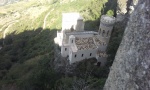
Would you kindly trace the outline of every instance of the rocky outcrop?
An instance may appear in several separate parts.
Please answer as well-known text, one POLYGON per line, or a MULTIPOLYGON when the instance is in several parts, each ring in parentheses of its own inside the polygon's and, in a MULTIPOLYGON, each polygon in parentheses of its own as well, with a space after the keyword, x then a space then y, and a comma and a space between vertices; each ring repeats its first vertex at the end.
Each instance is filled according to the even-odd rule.
POLYGON ((139 0, 138 5, 133 7, 135 7, 135 9, 131 14, 128 24, 125 30, 123 39, 120 45, 116 55, 115 59, 111 68, 110 71, 109 75, 104 87, 104 90, 150 90, 150 1, 148 0, 139 0))
POLYGON ((117 0, 117 5, 118 3, 117 8, 117 21, 120 22, 118 21, 122 21, 127 18, 128 18, 130 14, 134 9, 138 2, 138 0, 117 0))

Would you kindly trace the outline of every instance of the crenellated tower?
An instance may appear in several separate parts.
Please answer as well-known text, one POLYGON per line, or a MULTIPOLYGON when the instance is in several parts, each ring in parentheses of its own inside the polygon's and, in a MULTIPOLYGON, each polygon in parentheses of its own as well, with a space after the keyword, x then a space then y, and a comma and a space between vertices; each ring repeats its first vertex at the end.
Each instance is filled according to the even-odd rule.
POLYGON ((102 15, 100 20, 100 24, 98 34, 99 32, 99 39, 103 42, 104 42, 103 46, 99 47, 102 51, 105 51, 107 47, 109 41, 113 28, 113 26, 115 22, 115 17, 112 16, 102 15))
POLYGON ((108 54, 107 56, 106 52, 107 46, 109 42, 110 37, 113 29, 113 26, 115 22, 115 17, 112 16, 102 15, 100 21, 99 32, 98 30, 99 36, 96 38, 100 39, 96 41, 98 41, 102 44, 99 44, 97 51, 97 55, 96 56, 98 63, 101 63, 102 66, 104 66, 107 59, 108 54))

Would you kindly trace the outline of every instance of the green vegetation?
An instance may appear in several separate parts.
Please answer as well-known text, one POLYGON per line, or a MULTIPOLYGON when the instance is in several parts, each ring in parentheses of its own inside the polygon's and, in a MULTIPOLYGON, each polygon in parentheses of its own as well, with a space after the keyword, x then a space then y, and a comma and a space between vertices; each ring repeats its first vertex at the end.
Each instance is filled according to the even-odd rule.
MULTIPOLYGON (((56 31, 61 29, 61 25, 62 13, 67 12, 80 12, 85 19, 85 30, 98 30, 100 16, 103 14, 114 15, 115 9, 115 5, 110 5, 111 2, 115 3, 117 0, 77 0, 70 2, 65 3, 61 3, 60 4, 61 0, 54 0, 49 3, 36 4, 32 3, 23 5, 26 7, 17 8, 18 12, 22 14, 18 21, 11 26, 8 31, 5 39, 0 38, 0 46, 4 47, 0 50, 0 89, 3 88, 5 89, 11 85, 16 90, 78 90, 85 89, 86 86, 91 89, 95 89, 100 90, 102 89, 106 79, 109 72, 109 67, 111 64, 114 56, 110 57, 110 61, 108 67, 99 68, 99 67, 93 65, 95 59, 83 60, 82 62, 78 63, 72 74, 66 74, 65 72, 61 73, 56 71, 54 68, 54 51, 55 45, 53 40, 56 35, 56 31), (46 7, 42 13, 35 18, 31 18, 28 15, 24 14, 22 10, 27 11, 25 10, 31 7, 38 8, 46 7), (42 29, 43 23, 45 17, 48 12, 51 12, 46 21, 46 29, 42 29), (2 45, 3 41, 6 44, 2 45)), ((120 40, 112 43, 115 47, 109 47, 108 52, 109 54, 114 55, 118 47, 120 40), (117 47, 116 44, 114 44, 117 43, 117 47)), ((115 35, 113 33, 113 40, 117 41, 120 36, 116 36, 116 34, 120 34, 119 29, 113 32, 115 35)), ((5 11, 11 11, 14 9, 9 8, 5 11)), ((2 37, 3 33, 5 29, 0 32, 2 37)), ((12 4, 13 8, 16 7, 12 4)), ((4 17, 5 15, 0 14, 4 17)), ((1 27, 4 25, 3 23, 1 27)), ((19 4, 16 5, 19 6, 19 4)))
POLYGON ((106 12, 108 13, 106 15, 110 16, 114 16, 114 11, 110 10, 106 12))

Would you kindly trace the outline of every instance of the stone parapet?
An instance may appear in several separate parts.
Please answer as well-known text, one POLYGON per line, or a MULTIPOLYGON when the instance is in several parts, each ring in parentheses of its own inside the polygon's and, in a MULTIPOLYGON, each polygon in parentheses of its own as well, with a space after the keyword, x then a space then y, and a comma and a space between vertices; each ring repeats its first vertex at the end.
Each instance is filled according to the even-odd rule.
POLYGON ((101 17, 101 23, 108 25, 113 25, 115 22, 115 17, 111 16, 103 15, 101 17))

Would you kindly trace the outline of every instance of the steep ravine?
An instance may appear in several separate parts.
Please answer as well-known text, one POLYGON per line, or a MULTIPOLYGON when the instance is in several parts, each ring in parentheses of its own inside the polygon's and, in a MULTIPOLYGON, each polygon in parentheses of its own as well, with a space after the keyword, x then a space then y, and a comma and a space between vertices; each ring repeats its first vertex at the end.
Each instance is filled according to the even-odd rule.
POLYGON ((135 7, 133 12, 132 12, 130 16, 129 21, 125 30, 123 39, 120 45, 116 55, 115 59, 111 68, 110 71, 109 75, 104 87, 104 90, 150 90, 150 1, 148 0, 139 0, 138 5, 133 7, 135 7))

